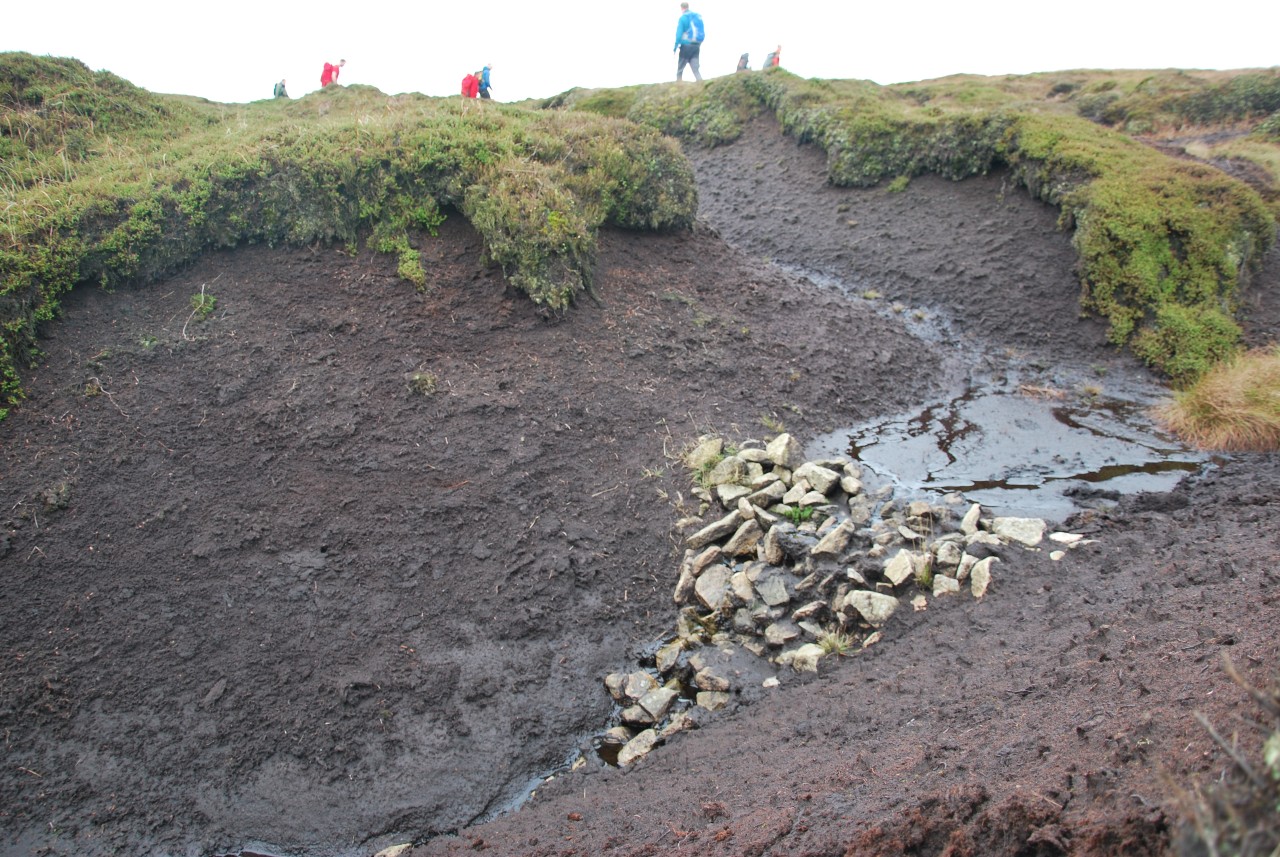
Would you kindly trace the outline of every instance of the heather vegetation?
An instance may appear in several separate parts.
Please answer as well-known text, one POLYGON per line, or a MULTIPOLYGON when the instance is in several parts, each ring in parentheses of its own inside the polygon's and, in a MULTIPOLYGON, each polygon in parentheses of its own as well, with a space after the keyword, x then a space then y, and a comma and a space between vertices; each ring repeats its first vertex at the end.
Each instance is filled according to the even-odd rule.
POLYGON ((1274 239, 1280 144, 1273 129, 1280 104, 1280 78, 1274 71, 1242 73, 1140 72, 1073 72, 1000 78, 957 76, 929 82, 882 87, 863 81, 805 80, 774 70, 717 79, 697 88, 662 85, 610 91, 570 91, 546 105, 627 117, 704 146, 735 140, 751 117, 768 110, 787 133, 826 151, 831 183, 842 186, 899 186, 925 171, 957 180, 1003 167, 1035 196, 1060 208, 1062 226, 1071 230, 1079 256, 1082 310, 1108 319, 1112 338, 1183 386, 1236 352, 1241 334, 1233 315, 1239 288, 1274 239), (1257 167, 1253 187, 1202 161, 1170 156, 1137 135, 1160 133, 1235 140, 1234 151, 1257 167))
POLYGON ((208 248, 248 243, 334 243, 353 248, 365 243, 398 259, 401 276, 422 288, 427 281, 418 248, 446 216, 456 213, 470 221, 484 239, 486 254, 516 287, 550 312, 563 310, 592 283, 596 231, 603 225, 654 230, 688 227, 696 211, 696 194, 690 168, 674 142, 649 129, 620 120, 499 105, 408 95, 389 97, 371 87, 331 87, 303 98, 232 105, 147 93, 106 72, 92 72, 76 60, 0 53, 0 196, 0 412, 22 396, 17 369, 36 354, 36 327, 57 315, 60 296, 80 282, 111 286, 160 278, 208 248))

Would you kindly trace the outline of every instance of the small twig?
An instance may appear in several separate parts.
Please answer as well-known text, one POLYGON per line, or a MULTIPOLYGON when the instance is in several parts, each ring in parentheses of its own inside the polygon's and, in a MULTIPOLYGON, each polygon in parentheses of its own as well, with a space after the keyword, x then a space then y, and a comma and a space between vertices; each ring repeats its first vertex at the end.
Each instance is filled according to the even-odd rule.
POLYGON ((43 774, 40 773, 25 767, 20 767, 18 767, 19 772, 20 771, 39 778, 43 778, 43 774))
POLYGON ((1224 651, 1222 658, 1224 669, 1230 679, 1248 693, 1262 707, 1274 716, 1280 717, 1280 704, 1274 699, 1251 685, 1237 670, 1228 655, 1224 651))
POLYGON ((1257 774, 1239 751, 1224 740, 1204 714, 1194 711, 1194 717, 1209 734, 1214 741, 1224 750, 1257 788, 1263 789, 1267 788, 1266 782, 1257 774))
POLYGON ((95 376, 90 376, 89 380, 95 383, 97 388, 102 394, 106 396, 111 403, 121 415, 127 418, 128 414, 115 402, 112 394, 106 390, 99 378, 95 376))

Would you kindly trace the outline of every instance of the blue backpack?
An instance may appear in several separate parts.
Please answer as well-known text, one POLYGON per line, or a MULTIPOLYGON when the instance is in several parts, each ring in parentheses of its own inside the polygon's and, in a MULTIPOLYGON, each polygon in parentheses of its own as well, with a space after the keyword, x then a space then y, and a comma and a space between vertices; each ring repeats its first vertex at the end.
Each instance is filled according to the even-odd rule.
POLYGON ((691 42, 699 44, 703 42, 705 37, 705 31, 703 21, 701 15, 695 12, 690 12, 690 20, 689 18, 690 28, 688 33, 691 37, 691 42))

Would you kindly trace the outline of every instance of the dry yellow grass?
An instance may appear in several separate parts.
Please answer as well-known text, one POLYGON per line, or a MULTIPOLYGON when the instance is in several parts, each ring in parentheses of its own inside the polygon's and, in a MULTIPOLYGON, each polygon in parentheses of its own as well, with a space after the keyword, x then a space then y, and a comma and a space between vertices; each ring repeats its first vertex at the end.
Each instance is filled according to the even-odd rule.
POLYGON ((1185 440, 1201 448, 1226 451, 1268 451, 1280 449, 1280 345, 1245 353, 1212 369, 1194 386, 1176 395, 1175 399, 1158 407, 1155 416, 1162 424, 1185 440))

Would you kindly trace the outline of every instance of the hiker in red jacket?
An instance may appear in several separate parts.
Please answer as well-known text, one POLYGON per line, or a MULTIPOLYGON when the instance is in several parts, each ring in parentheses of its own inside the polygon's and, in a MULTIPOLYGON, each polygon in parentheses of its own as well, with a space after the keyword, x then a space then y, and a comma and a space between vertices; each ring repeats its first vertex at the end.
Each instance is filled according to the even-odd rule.
POLYGON ((341 59, 337 65, 325 62, 320 80, 322 88, 332 84, 338 83, 340 69, 345 66, 345 59, 341 59))
POLYGON ((466 75, 462 82, 462 96, 466 98, 477 98, 480 86, 480 72, 474 72, 466 75))

